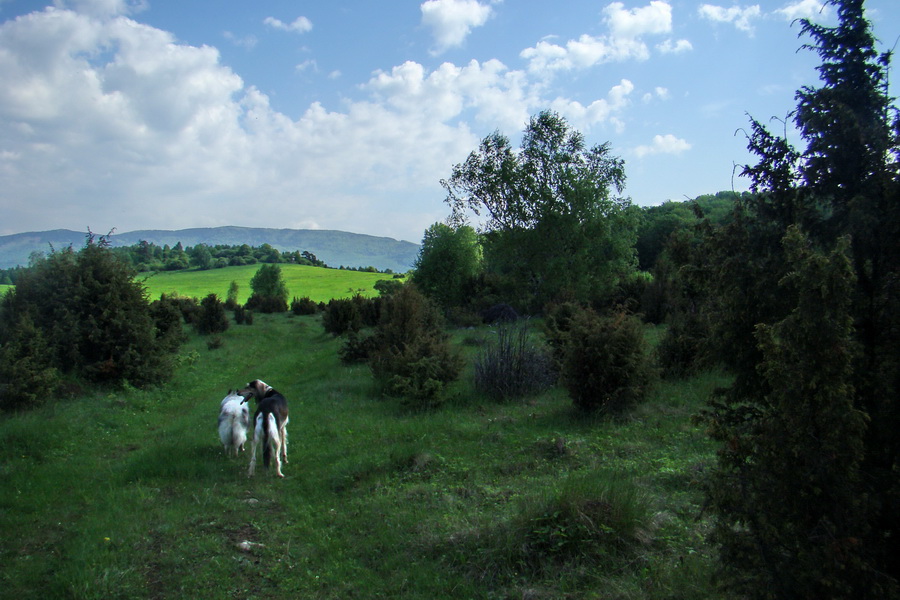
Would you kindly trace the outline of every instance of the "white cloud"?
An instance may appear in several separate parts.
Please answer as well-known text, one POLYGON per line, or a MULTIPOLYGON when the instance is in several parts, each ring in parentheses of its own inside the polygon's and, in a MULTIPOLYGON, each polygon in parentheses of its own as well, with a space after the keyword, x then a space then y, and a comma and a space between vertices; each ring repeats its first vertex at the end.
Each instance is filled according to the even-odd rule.
POLYGON ((619 83, 611 88, 606 98, 597 100, 586 106, 578 102, 562 98, 558 98, 551 103, 551 108, 565 117, 577 130, 585 130, 596 124, 610 123, 620 133, 624 125, 618 115, 628 106, 630 95, 634 89, 633 82, 623 78, 619 83))
POLYGON ((646 104, 650 102, 654 99, 659 99, 664 101, 670 99, 670 93, 668 89, 664 87, 657 86, 652 93, 650 92, 645 93, 642 97, 642 102, 646 104))
POLYGON ((680 154, 690 149, 691 145, 685 139, 678 138, 671 134, 664 135, 655 135, 651 145, 645 145, 639 146, 633 150, 637 157, 642 158, 645 156, 656 154, 680 154))
POLYGON ((664 54, 678 54, 692 50, 693 47, 689 40, 684 39, 676 40, 668 39, 656 46, 657 50, 664 54))
POLYGON ((624 5, 620 2, 614 2, 608 5, 603 11, 612 37, 617 38, 636 38, 644 35, 655 34, 662 34, 671 31, 672 21, 672 11, 670 5, 659 0, 652 0, 649 5, 628 10, 624 9, 624 5))
POLYGON ((304 16, 300 16, 290 23, 285 23, 278 19, 273 17, 266 17, 263 22, 264 24, 276 29, 289 32, 300 33, 305 33, 311 31, 313 26, 310 20, 304 16))
POLYGON ((698 12, 701 17, 714 22, 727 23, 733 24, 737 29, 753 34, 753 28, 752 21, 761 17, 761 11, 759 5, 754 5, 745 7, 735 6, 728 8, 708 4, 704 4, 699 7, 698 12))
MULTIPOLYGON (((646 6, 627 10, 621 2, 613 2, 603 10, 604 20, 609 29, 609 34, 604 36, 581 35, 578 39, 569 41, 563 46, 543 40, 533 47, 524 49, 519 55, 530 63, 528 68, 531 73, 549 76, 556 72, 588 68, 598 64, 631 60, 649 60, 650 52, 642 37, 670 33, 672 28, 672 11, 669 3, 653 0, 646 6)), ((682 40, 669 46, 663 45, 665 51, 683 51, 690 48, 690 42, 682 40)))
POLYGON ((791 21, 798 19, 807 19, 812 21, 816 21, 829 16, 831 11, 828 3, 823 0, 796 0, 779 9, 775 10, 775 13, 782 15, 786 20, 791 21))
MULTIPOLYGON (((273 226, 313 223, 330 228, 373 233, 417 241, 426 226, 447 216, 438 182, 479 143, 470 126, 519 133, 531 114, 551 104, 580 129, 598 125, 621 128, 635 86, 624 78, 599 99, 576 102, 563 97, 548 99, 543 82, 494 60, 457 65, 447 62, 432 70, 412 61, 375 74, 357 89, 362 98, 345 98, 338 111, 314 102, 293 119, 275 109, 265 93, 249 85, 223 63, 215 47, 181 44, 173 35, 121 15, 93 16, 63 9, 50 9, 0 23, 0 126, 0 229, 14 222, 18 231, 90 226, 96 231, 226 225, 273 226)), ((588 43, 581 53, 571 48, 570 59, 589 61, 588 43)))
POLYGON ((54 0, 54 6, 63 9, 71 9, 77 12, 97 17, 106 17, 120 15, 126 15, 139 13, 147 8, 147 4, 146 0, 54 0))
POLYGON ((245 48, 247 51, 252 49, 258 44, 258 39, 253 35, 248 35, 240 37, 229 31, 224 31, 223 36, 232 43, 237 46, 245 48))
POLYGON ((439 54, 450 48, 461 46, 473 28, 483 26, 492 14, 492 9, 490 5, 482 4, 476 0, 428 0, 419 6, 422 13, 422 23, 431 29, 435 40, 434 54, 439 54))
POLYGON ((316 60, 312 59, 308 59, 300 63, 295 66, 295 72, 304 72, 310 69, 313 73, 318 72, 318 65, 316 60))
POLYGON ((380 71, 365 85, 365 89, 374 92, 378 98, 404 113, 422 115, 428 118, 444 121, 460 117, 465 110, 472 110, 476 119, 502 129, 520 129, 529 116, 529 111, 539 102, 534 90, 528 84, 522 72, 510 70, 498 60, 491 60, 484 63, 473 60, 461 67, 446 62, 430 73, 419 63, 409 61, 392 69, 390 73, 380 71))

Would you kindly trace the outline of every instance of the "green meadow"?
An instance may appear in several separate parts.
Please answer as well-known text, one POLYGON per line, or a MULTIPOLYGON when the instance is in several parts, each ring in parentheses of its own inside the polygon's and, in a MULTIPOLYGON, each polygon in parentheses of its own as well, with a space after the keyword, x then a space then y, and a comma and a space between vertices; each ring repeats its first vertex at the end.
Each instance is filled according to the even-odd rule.
MULTIPOLYGON (((250 281, 261 265, 256 264, 207 270, 192 270, 161 272, 150 274, 139 274, 137 278, 144 283, 151 299, 157 299, 163 293, 170 294, 175 293, 185 296, 202 298, 211 293, 215 293, 224 301, 232 281, 238 282, 239 290, 238 302, 244 304, 251 294, 250 281)), ((288 299, 307 297, 317 302, 326 302, 333 298, 348 297, 358 294, 368 297, 378 295, 373 286, 378 280, 391 279, 393 275, 388 274, 331 269, 291 264, 279 264, 289 293, 288 299)))
MULTIPOLYGON (((517 402, 495 403, 473 391, 471 359, 496 336, 489 327, 452 331, 452 339, 470 363, 440 409, 412 413, 398 401, 378 396, 367 366, 342 364, 337 356, 343 340, 324 333, 320 316, 258 314, 252 326, 232 324, 212 350, 208 339, 189 331, 170 382, 146 390, 72 386, 64 399, 15 414, 0 415, 0 581, 3 597, 22 599, 270 598, 440 598, 625 599, 720 598, 710 581, 716 560, 705 539, 709 524, 701 508, 700 484, 713 458, 714 446, 692 419, 711 391, 727 381, 715 371, 677 382, 661 382, 647 401, 618 419, 579 417, 563 389, 554 389, 517 402), (225 457, 217 433, 218 406, 227 391, 259 377, 283 392, 290 403, 289 450, 282 481, 260 467, 255 478, 247 478, 249 451, 236 458, 225 457)), ((335 295, 369 294, 380 275, 300 267, 283 268, 291 293, 323 300, 335 295)), ((163 274, 145 280, 152 297, 166 291, 191 296, 225 292, 234 279, 245 297, 255 267, 163 274)), ((660 330, 648 327, 651 342, 660 330)))

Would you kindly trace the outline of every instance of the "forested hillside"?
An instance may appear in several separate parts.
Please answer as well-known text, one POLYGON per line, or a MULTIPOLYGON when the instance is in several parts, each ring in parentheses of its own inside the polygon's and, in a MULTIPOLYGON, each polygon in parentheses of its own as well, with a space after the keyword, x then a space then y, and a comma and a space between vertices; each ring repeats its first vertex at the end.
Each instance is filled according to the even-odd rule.
MULTIPOLYGON (((341 266, 354 268, 371 266, 382 271, 389 269, 395 272, 404 272, 411 267, 419 248, 418 244, 381 237, 337 231, 252 228, 224 227, 175 230, 145 230, 119 233, 115 232, 108 238, 113 247, 134 245, 144 241, 163 247, 174 247, 180 243, 185 248, 202 244, 209 246, 221 245, 258 247, 267 244, 282 252, 309 251, 329 266, 336 268, 341 266)), ((75 248, 82 247, 87 231, 55 230, 54 231, 24 233, 0 236, 0 269, 27 265, 32 252, 48 253, 52 248, 61 249, 71 245, 75 248)))

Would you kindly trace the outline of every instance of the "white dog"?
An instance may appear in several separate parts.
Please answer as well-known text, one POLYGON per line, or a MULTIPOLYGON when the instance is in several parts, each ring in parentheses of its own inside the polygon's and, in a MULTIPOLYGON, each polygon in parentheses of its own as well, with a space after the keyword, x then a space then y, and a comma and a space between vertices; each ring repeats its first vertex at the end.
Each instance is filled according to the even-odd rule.
POLYGON ((249 411, 244 397, 235 391, 229 391, 228 395, 222 400, 218 422, 219 436, 227 455, 237 456, 239 452, 244 450, 244 445, 247 440, 247 434, 249 426, 249 411))

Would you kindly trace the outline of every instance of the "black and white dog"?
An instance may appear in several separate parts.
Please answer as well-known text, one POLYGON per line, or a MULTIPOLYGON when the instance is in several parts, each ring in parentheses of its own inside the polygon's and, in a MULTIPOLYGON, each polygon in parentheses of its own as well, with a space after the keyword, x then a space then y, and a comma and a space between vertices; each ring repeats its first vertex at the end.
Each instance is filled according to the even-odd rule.
POLYGON ((245 397, 237 392, 229 390, 228 394, 221 402, 220 411, 218 419, 218 429, 221 442, 227 455, 237 456, 239 451, 243 451, 249 425, 249 412, 245 397))
POLYGON ((283 395, 264 382, 258 379, 249 383, 245 389, 239 393, 245 397, 245 402, 251 395, 257 399, 257 406, 254 416, 255 429, 251 452, 251 458, 248 476, 253 476, 255 471, 257 448, 261 442, 263 446, 263 457, 265 468, 269 467, 271 458, 274 454, 277 477, 284 477, 281 471, 281 461, 287 463, 287 437, 286 426, 289 420, 287 402, 283 395))

